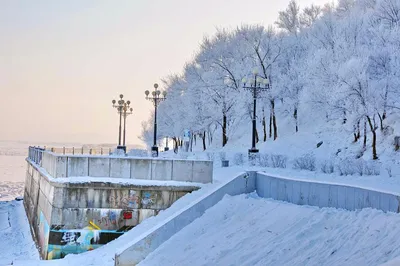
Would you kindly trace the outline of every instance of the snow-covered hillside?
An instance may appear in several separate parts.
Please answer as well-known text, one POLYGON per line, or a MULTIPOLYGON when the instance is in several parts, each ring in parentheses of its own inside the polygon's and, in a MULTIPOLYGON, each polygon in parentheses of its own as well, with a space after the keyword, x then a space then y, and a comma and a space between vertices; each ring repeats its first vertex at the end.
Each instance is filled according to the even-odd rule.
MULTIPOLYGON (((184 66, 182 73, 166 77, 163 84, 168 96, 166 100, 160 104, 158 114, 158 135, 163 145, 165 135, 177 145, 186 129, 193 133, 194 150, 218 151, 222 148, 232 153, 246 152, 251 146, 252 93, 243 88, 242 78, 247 77, 247 87, 254 79, 252 71, 258 72, 257 86, 268 83, 267 90, 258 94, 256 123, 259 140, 258 146, 263 153, 284 155, 292 160, 311 153, 319 161, 354 160, 361 158, 368 161, 378 158, 381 174, 399 175, 400 152, 395 152, 394 138, 400 135, 400 53, 400 17, 400 0, 345 0, 319 7, 315 5, 301 8, 295 1, 291 1, 287 9, 280 12, 276 29, 259 25, 246 25, 233 29, 221 29, 217 34, 203 40, 193 59, 184 66)), ((153 117, 143 124, 142 139, 151 146, 152 139, 153 117)))

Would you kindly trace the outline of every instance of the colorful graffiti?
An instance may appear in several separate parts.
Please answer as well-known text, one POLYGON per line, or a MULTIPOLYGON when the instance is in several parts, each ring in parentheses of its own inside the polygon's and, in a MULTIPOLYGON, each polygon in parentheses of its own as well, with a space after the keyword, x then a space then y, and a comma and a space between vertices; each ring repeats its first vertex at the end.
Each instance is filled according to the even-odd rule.
POLYGON ((95 249, 117 238, 134 226, 125 226, 117 230, 103 230, 96 224, 92 221, 90 221, 88 226, 82 229, 78 229, 64 230, 59 228, 63 226, 55 226, 50 230, 49 237, 46 260, 63 258, 68 254, 76 254, 81 253, 95 249))
POLYGON ((47 256, 48 244, 49 234, 50 228, 48 223, 43 213, 40 211, 39 217, 39 221, 38 230, 39 230, 38 237, 39 246, 41 247, 40 252, 43 258, 47 256))
POLYGON ((143 192, 143 196, 138 195, 141 193, 134 190, 130 190, 129 192, 129 196, 120 196, 122 197, 114 196, 110 196, 108 200, 111 208, 132 209, 136 209, 140 208, 140 204, 142 204, 144 208, 145 207, 149 207, 156 203, 157 194, 149 192, 143 192))

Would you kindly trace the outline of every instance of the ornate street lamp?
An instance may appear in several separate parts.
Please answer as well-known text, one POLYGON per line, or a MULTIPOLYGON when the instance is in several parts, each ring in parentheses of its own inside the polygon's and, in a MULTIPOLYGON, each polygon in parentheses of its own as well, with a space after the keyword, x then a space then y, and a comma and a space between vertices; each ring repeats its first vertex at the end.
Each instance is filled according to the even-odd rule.
POLYGON ((251 91, 252 92, 253 100, 253 106, 252 127, 252 146, 250 150, 249 148, 249 157, 250 157, 254 154, 259 152, 259 151, 256 147, 256 104, 259 93, 260 92, 268 90, 270 87, 269 79, 267 78, 263 78, 258 75, 258 68, 254 68, 252 72, 254 76, 254 80, 253 78, 249 80, 249 84, 247 84, 247 79, 245 78, 242 79, 243 84, 243 88, 251 91))
POLYGON ((123 94, 120 94, 118 102, 116 100, 112 100, 113 107, 117 109, 117 113, 119 114, 119 136, 117 149, 122 149, 125 153, 126 151, 126 117, 133 113, 133 109, 129 107, 131 102, 129 100, 125 102, 125 100, 123 100, 123 94), (123 143, 121 143, 122 133, 122 116, 124 119, 123 139, 123 143))
POLYGON ((152 150, 152 157, 158 157, 158 149, 156 141, 157 139, 157 108, 161 101, 165 101, 167 93, 166 91, 161 92, 158 88, 158 84, 156 82, 154 85, 154 91, 151 92, 151 96, 149 96, 150 94, 149 90, 145 90, 146 99, 152 102, 153 102, 155 108, 154 121, 154 129, 153 146, 151 150, 152 150))

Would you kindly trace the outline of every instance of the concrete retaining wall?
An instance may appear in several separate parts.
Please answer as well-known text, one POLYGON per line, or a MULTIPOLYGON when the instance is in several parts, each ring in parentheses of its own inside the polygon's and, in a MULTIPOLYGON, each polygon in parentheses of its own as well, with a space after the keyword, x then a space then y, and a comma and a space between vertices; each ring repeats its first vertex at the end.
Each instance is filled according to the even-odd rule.
POLYGON ((388 193, 361 188, 337 184, 306 181, 271 176, 261 173, 257 173, 256 184, 257 192, 260 197, 269 198, 285 201, 300 205, 306 205, 322 207, 329 207, 340 208, 348 210, 353 210, 365 208, 373 208, 388 212, 400 212, 399 207, 400 196, 388 193))
POLYGON ((61 155, 45 151, 43 154, 43 158, 41 165, 51 176, 56 178, 61 177, 101 177, 124 178, 136 179, 157 180, 166 180, 181 181, 201 183, 211 183, 213 176, 213 161, 183 160, 174 160, 154 158, 115 157, 111 156, 79 155, 61 155))
MULTIPOLYGON (((70 253, 79 253, 96 248, 116 238, 149 217, 157 215, 159 211, 170 207, 177 199, 194 190, 199 188, 195 186, 152 186, 150 182, 146 185, 136 185, 107 182, 60 183, 53 180, 38 164, 28 160, 25 183, 24 204, 33 234, 39 246, 42 258, 47 259, 61 258, 70 253)), ((93 175, 101 175, 103 159, 99 162, 98 158, 67 158, 73 162, 67 170, 74 173, 79 173, 79 167, 86 166, 88 171, 93 171, 93 175), (99 167, 90 168, 90 161, 99 167)), ((63 165, 67 167, 66 158, 51 157, 45 164, 53 174, 58 171, 56 165, 57 160, 62 161, 58 169, 63 165)))
POLYGON ((220 201, 226 194, 231 195, 237 195, 245 193, 249 193, 255 190, 256 172, 251 172, 248 174, 242 174, 232 180, 217 187, 189 205, 164 222, 164 223, 149 231, 145 236, 141 236, 126 245, 126 246, 116 253, 115 260, 115 265, 135 265, 144 259, 148 255, 171 237, 196 219, 203 215, 205 211, 220 201))

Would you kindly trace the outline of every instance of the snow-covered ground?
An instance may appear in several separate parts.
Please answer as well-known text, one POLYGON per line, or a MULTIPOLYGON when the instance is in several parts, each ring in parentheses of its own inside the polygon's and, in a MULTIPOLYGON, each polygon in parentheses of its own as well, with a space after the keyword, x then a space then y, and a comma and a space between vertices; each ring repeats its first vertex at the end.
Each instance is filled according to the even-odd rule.
MULTIPOLYGON (((290 258, 300 257, 296 261, 300 264, 307 259, 306 254, 313 255, 318 263, 325 258, 333 259, 331 264, 339 264, 348 256, 351 262, 361 259, 362 249, 356 250, 356 246, 361 242, 362 247, 372 253, 376 254, 376 260, 372 259, 360 265, 375 265, 400 255, 396 250, 390 251, 386 241, 391 242, 395 248, 397 242, 398 234, 394 226, 400 218, 395 214, 387 214, 374 210, 365 210, 357 212, 349 212, 330 209, 321 209, 309 207, 301 207, 280 202, 251 198, 242 195, 237 197, 223 199, 224 208, 217 211, 227 216, 214 216, 215 220, 211 227, 203 227, 200 221, 209 222, 211 215, 220 205, 211 210, 203 217, 182 232, 192 231, 213 230, 223 225, 232 225, 231 229, 227 227, 227 231, 245 230, 253 228, 262 236, 260 231, 265 224, 277 230, 281 237, 270 238, 290 258), (297 223, 298 230, 309 236, 296 234, 299 238, 303 237, 302 241, 310 241, 309 246, 302 246, 307 252, 298 252, 297 245, 291 243, 295 240, 291 235, 295 233, 284 234, 285 230, 294 230, 290 221, 301 220, 305 223, 297 223), (340 234, 335 240, 340 242, 330 249, 329 242, 333 238, 333 234, 340 234), (378 234, 362 225, 362 219, 369 228, 376 228, 383 234, 378 234), (323 249, 316 249, 322 245, 327 253, 332 252, 337 248, 334 254, 324 257, 323 249), (272 206, 279 207, 280 212, 273 212, 274 216, 266 212, 271 211, 272 206), (346 238, 351 230, 346 228, 353 228, 354 233, 352 238, 346 238), (374 239, 379 243, 379 247, 370 246, 374 239), (346 253, 339 247, 342 246, 351 250, 346 253), (312 243, 316 246, 314 251, 316 255, 307 249, 313 248, 312 243), (233 206, 227 205, 226 201, 232 202, 233 206), (264 222, 257 225, 257 219, 264 222), (281 225, 286 225, 287 229, 282 229, 281 225), (230 223, 223 223, 226 218, 230 223), (311 215, 310 221, 305 219, 311 215), (340 233, 341 228, 345 231, 340 233), (312 228, 318 229, 314 232, 312 228)), ((70 255, 61 260, 45 262, 40 261, 36 251, 36 255, 32 255, 30 248, 33 244, 28 226, 14 227, 16 236, 6 235, 2 244, 7 252, 3 253, 3 261, 9 262, 13 261, 15 265, 56 265, 114 265, 114 257, 116 250, 128 242, 134 236, 149 230, 192 201, 200 197, 207 191, 216 185, 233 177, 245 170, 255 170, 264 171, 271 174, 297 178, 348 184, 400 193, 400 176, 395 175, 391 177, 386 175, 374 176, 340 176, 336 173, 330 174, 324 174, 319 171, 309 171, 303 170, 259 167, 249 167, 246 161, 242 164, 233 166, 235 152, 245 152, 246 142, 236 150, 232 146, 225 149, 231 160, 231 168, 221 168, 218 156, 219 151, 215 150, 215 184, 204 185, 201 190, 192 193, 180 199, 167 210, 161 212, 158 216, 149 218, 126 234, 104 246, 91 252, 77 255, 70 255), (12 250, 8 247, 14 246, 15 241, 21 242, 20 249, 12 250), (22 235, 25 240, 18 240, 22 235)), ((18 181, 24 181, 26 166, 24 150, 27 146, 23 143, 24 148, 10 149, 10 147, 0 147, 6 155, 0 155, 0 200, 11 200, 23 194, 23 183, 18 181)), ((242 255, 233 247, 220 250, 221 255, 216 250, 217 244, 214 249, 207 245, 211 243, 206 241, 199 253, 204 255, 204 259, 199 259, 195 265, 202 265, 204 260, 213 265, 212 259, 223 261, 225 252, 232 250, 227 256, 232 256, 238 259, 250 254, 248 249, 242 255)), ((274 146, 273 153, 270 147, 271 142, 260 145, 264 151, 268 147, 271 153, 288 155, 292 158, 301 154, 301 148, 292 149, 295 142, 290 142, 284 137, 279 142, 282 148, 274 146)), ((12 217, 27 221, 21 202, 8 202, 7 205, 12 217)), ((153 255, 164 253, 165 247, 161 247, 141 265, 158 265, 153 255)), ((272 259, 280 257, 278 251, 273 250, 270 258, 272 263, 265 263, 274 265, 272 259)), ((197 152, 189 156, 203 159, 207 154, 197 152)), ((179 256, 186 260, 186 252, 192 254, 196 249, 188 249, 179 256)), ((290 264, 289 259, 280 258, 278 265, 290 264)), ((3 214, 0 219, 0 225, 9 223, 3 214)), ((180 261, 172 261, 163 265, 178 265, 180 261)), ((242 235, 244 243, 252 243, 246 236, 242 235)), ((187 242, 186 248, 197 244, 187 242)), ((224 239, 222 228, 219 239, 224 239)), ((237 234, 232 240, 241 238, 237 234)), ((254 249, 259 244, 254 242, 254 249)), ((235 260, 230 264, 237 265, 235 260)), ((169 156, 165 152, 161 156, 169 156)), ((265 261, 260 260, 260 266, 265 261)))
POLYGON ((39 254, 31 235, 28 221, 26 217, 22 201, 11 201, 9 202, 0 202, 0 265, 9 265, 16 258, 39 260, 39 254))
POLYGON ((208 211, 200 218, 196 220, 166 242, 139 264, 144 266, 173 265, 317 265, 378 265, 400 255, 400 227, 396 226, 400 223, 400 215, 369 209, 353 212, 328 208, 321 208, 295 205, 283 202, 259 198, 251 194, 231 197, 227 196, 220 202, 208 211))

